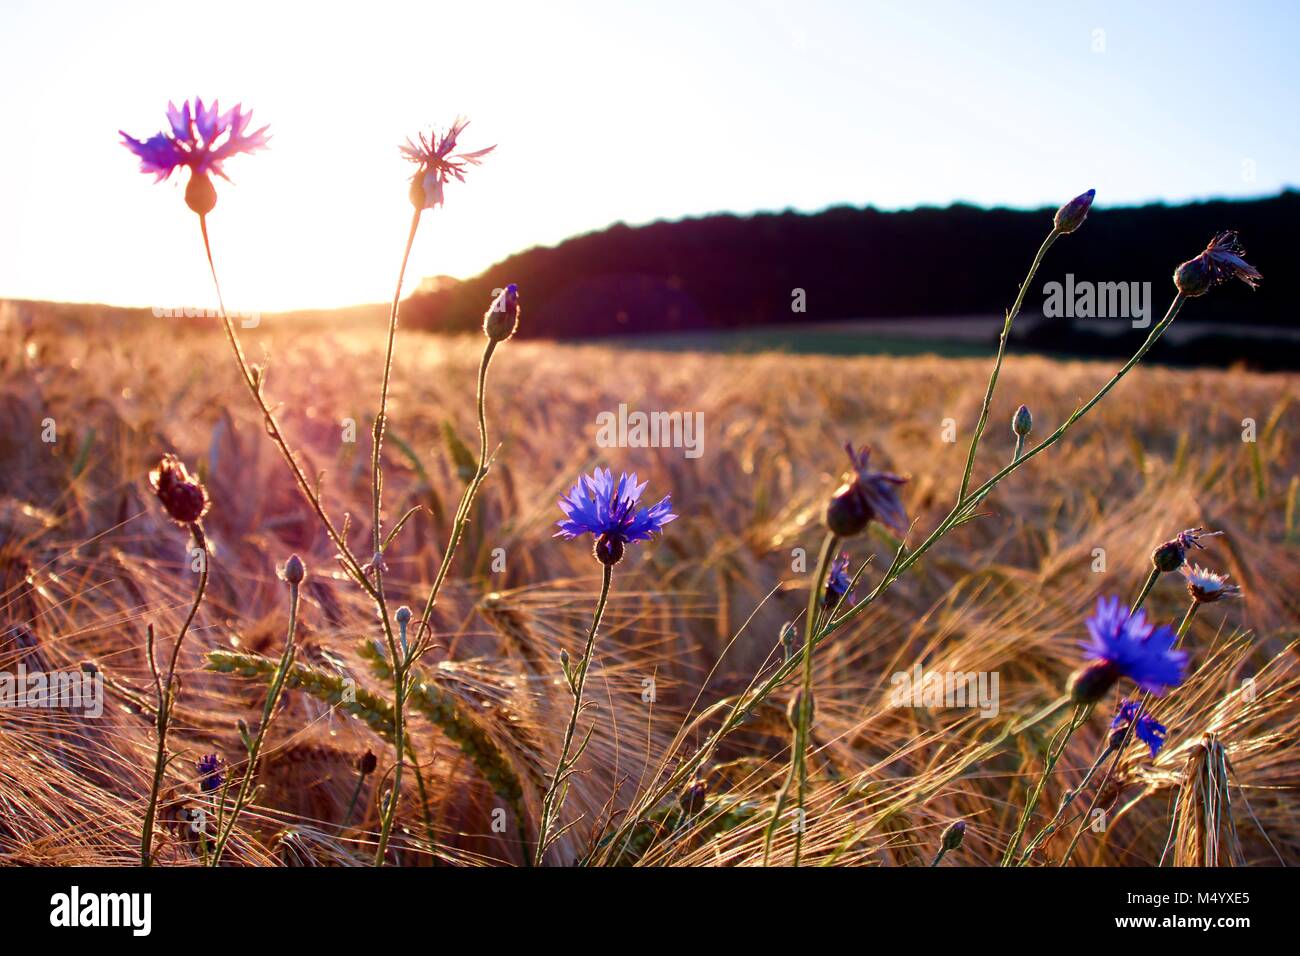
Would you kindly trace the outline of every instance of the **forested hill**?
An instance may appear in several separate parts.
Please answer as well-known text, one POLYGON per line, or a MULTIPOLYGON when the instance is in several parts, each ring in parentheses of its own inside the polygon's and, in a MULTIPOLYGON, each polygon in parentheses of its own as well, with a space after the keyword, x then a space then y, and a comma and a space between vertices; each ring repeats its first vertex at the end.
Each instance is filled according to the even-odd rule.
MULTIPOLYGON (((432 329, 462 330, 477 324, 494 288, 513 281, 520 286, 525 311, 520 336, 566 338, 844 319, 997 314, 1009 305, 1035 251, 1051 224, 1052 209, 1025 211, 958 205, 896 212, 840 207, 813 214, 789 212, 748 216, 720 215, 633 227, 621 224, 560 243, 515 254, 471 280, 412 297, 404 313, 406 322, 432 329)), ((1284 307, 1299 248, 1300 192, 1289 191, 1268 199, 1105 209, 1103 192, 1083 229, 1057 242, 1026 299, 1025 314, 1042 313, 1044 285, 1072 273, 1077 282, 1151 282, 1155 308, 1162 311, 1172 291, 1170 276, 1178 263, 1197 254, 1217 230, 1238 230, 1251 260, 1265 275, 1263 286, 1253 293, 1236 283, 1196 303, 1197 319, 1295 325, 1295 306, 1284 307)))

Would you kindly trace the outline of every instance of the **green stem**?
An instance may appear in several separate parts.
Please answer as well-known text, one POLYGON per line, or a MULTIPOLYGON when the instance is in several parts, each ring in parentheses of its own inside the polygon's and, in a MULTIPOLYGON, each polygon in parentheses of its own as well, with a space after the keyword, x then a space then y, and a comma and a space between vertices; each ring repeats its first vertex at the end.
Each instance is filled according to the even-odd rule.
POLYGON ((1118 746, 1107 743, 1078 785, 1067 793, 1053 818, 1035 836, 1026 847, 1024 852, 1016 862, 1016 865, 1022 865, 1028 861, 1036 849, 1056 832, 1066 811, 1073 802, 1088 785, 1107 757, 1118 750, 1118 746))
POLYGON ((533 865, 540 866, 552 838, 550 829, 559 818, 567 789, 566 779, 585 749, 590 733, 570 759, 570 751, 583 704, 585 684, 593 656, 597 633, 610 592, 613 566, 604 563, 602 584, 583 654, 574 672, 570 673, 566 664, 566 679, 573 697, 573 705, 563 738, 556 769, 544 794, 533 865))
POLYGON ((1157 581, 1161 572, 1158 568, 1153 567, 1146 580, 1137 598, 1131 606, 1130 613, 1134 614, 1141 608, 1157 581))
POLYGON ((1054 227, 1044 240, 1034 258, 1029 271, 1020 287, 1014 304, 1006 314, 993 370, 988 383, 979 418, 969 448, 958 498, 959 502, 965 498, 970 482, 978 447, 989 417, 992 400, 1004 358, 1008 339, 1014 321, 1022 305, 1026 293, 1048 249, 1062 233, 1054 227))
POLYGON ((352 552, 342 534, 325 512, 323 504, 302 470, 289 446, 271 409, 262 393, 259 377, 248 364, 237 334, 225 308, 212 254, 205 216, 199 215, 201 234, 219 304, 220 315, 227 338, 232 348, 242 377, 263 417, 266 429, 288 466, 301 493, 312 509, 339 553, 341 562, 348 573, 371 597, 375 597, 375 589, 366 578, 359 562, 352 552))
POLYGON ((810 588, 806 612, 802 655, 803 681, 798 710, 792 736, 790 764, 785 781, 777 797, 772 816, 765 831, 763 865, 768 866, 773 839, 792 787, 798 782, 796 840, 794 863, 797 867, 802 842, 804 793, 806 782, 806 748, 812 708, 813 673, 812 660, 813 641, 820 598, 838 541, 836 534, 828 533, 824 538, 814 579, 810 588))
MULTIPOLYGON (((209 866, 217 866, 236 825, 239 816, 251 800, 250 796, 257 770, 260 753, 272 722, 290 669, 296 652, 295 640, 298 617, 300 590, 298 582, 290 582, 290 607, 286 642, 277 671, 267 695, 261 720, 254 740, 248 751, 245 771, 233 806, 223 829, 219 814, 217 840, 209 860, 209 866)), ((224 802, 220 810, 224 812, 224 802)))
POLYGON ((414 210, 404 250, 390 311, 380 402, 373 429, 372 444, 372 504, 374 592, 372 596, 375 601, 393 663, 394 685, 394 727, 395 763, 392 787, 389 798, 381 810, 381 828, 373 863, 382 867, 401 795, 401 780, 404 763, 406 679, 409 665, 414 659, 406 648, 400 653, 393 634, 383 586, 382 538, 382 501, 383 479, 381 455, 383 439, 386 429, 388 394, 392 368, 401 292, 410 255, 419 225, 422 209, 417 206, 414 210))
POLYGON ((439 593, 449 571, 453 557, 462 537, 475 498, 486 475, 486 463, 488 452, 488 440, 485 407, 485 389, 488 370, 497 342, 489 338, 481 359, 477 380, 476 399, 480 445, 478 465, 473 478, 463 494, 454 519, 449 541, 426 602, 416 633, 420 635, 426 634, 439 593))
MULTIPOLYGON (((158 692, 158 705, 156 729, 158 738, 150 794, 143 822, 141 840, 141 866, 151 866, 154 828, 158 800, 168 758, 166 748, 171 711, 174 703, 173 690, 175 673, 182 645, 204 597, 208 579, 208 556, 205 536, 200 523, 194 522, 189 526, 194 544, 202 553, 202 562, 194 600, 173 645, 165 680, 161 685, 156 685, 158 692)), ((156 666, 151 658, 150 667, 156 673, 156 666)), ((149 654, 154 652, 150 641, 149 654)))
POLYGON ((1049 749, 1043 769, 1034 789, 1027 800, 1018 825, 1004 852, 1000 866, 1008 867, 1018 854, 1020 843, 1047 781, 1067 747, 1073 735, 1086 719, 1091 710, 1091 705, 1077 704, 1070 721, 1058 731, 1059 745, 1055 739, 1049 749))

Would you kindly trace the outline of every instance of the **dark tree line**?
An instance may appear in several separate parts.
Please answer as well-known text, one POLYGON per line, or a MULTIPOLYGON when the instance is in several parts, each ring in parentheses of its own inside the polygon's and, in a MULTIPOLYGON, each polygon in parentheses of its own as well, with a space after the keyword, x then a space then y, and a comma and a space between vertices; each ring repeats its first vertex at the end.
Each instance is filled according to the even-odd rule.
MULTIPOLYGON (((996 315, 1009 305, 1033 253, 1050 226, 1053 210, 1022 211, 955 206, 895 212, 839 207, 812 214, 789 212, 748 216, 721 215, 634 227, 620 224, 546 248, 535 248, 513 255, 474 278, 439 292, 413 296, 406 311, 408 321, 432 329, 462 330, 476 325, 495 288, 514 281, 521 287, 525 317, 518 334, 525 337, 566 338, 743 327, 803 321, 921 316, 996 315)), ((1283 302, 1299 243, 1294 227, 1300 216, 1300 192, 1289 191, 1270 199, 1096 209, 1080 231, 1057 242, 1025 300, 1025 314, 1043 313, 1044 285, 1073 272, 1076 282, 1152 282, 1153 307, 1160 316, 1172 293, 1171 275, 1176 264, 1197 254, 1217 230, 1238 230, 1252 260, 1266 277, 1255 293, 1236 283, 1194 304, 1196 319, 1293 326, 1295 309, 1283 302)), ((1077 339, 1077 331, 1062 323, 1061 333, 1077 339)))

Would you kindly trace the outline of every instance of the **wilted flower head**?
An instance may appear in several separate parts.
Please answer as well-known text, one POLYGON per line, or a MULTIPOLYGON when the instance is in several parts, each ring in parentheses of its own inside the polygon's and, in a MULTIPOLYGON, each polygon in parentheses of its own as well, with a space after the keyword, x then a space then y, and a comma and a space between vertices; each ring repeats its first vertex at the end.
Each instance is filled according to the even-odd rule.
POLYGON ((1182 296, 1193 297, 1202 295, 1215 285, 1235 277, 1254 289, 1262 278, 1261 273, 1243 258, 1245 253, 1235 232, 1226 231, 1216 234, 1202 254, 1178 266, 1174 274, 1174 283, 1182 296))
POLYGON ((443 203, 443 188, 449 177, 463 182, 465 169, 470 165, 478 165, 483 157, 495 149, 495 145, 477 151, 453 154, 459 137, 470 121, 458 116, 449 130, 440 137, 435 129, 427 137, 421 132, 416 143, 409 139, 400 149, 407 159, 419 165, 419 169, 412 176, 410 194, 412 203, 419 209, 430 209, 443 203))
POLYGON ((636 508, 647 483, 638 483, 635 472, 630 477, 624 472, 616 483, 609 469, 596 468, 591 476, 585 476, 558 502, 567 519, 556 523, 560 529, 555 536, 571 539, 591 532, 595 537, 594 554, 604 565, 613 566, 622 558, 625 545, 629 542, 650 539, 677 516, 671 512, 671 495, 666 496, 653 506, 636 508))
POLYGON ((1063 234, 1068 234, 1078 229, 1087 217, 1095 196, 1095 188, 1088 191, 1074 198, 1060 208, 1055 215, 1054 222, 1056 231, 1063 234))
POLYGON ((1121 677, 1127 677, 1142 689, 1158 696, 1183 682, 1188 654, 1174 649, 1177 638, 1173 629, 1165 625, 1155 626, 1147 623, 1144 610, 1131 614, 1118 597, 1099 598, 1095 613, 1085 622, 1091 638, 1082 645, 1092 661, 1072 677, 1071 688, 1076 702, 1087 703, 1098 701, 1121 677))
POLYGON ((1162 572, 1175 572, 1185 563, 1187 551, 1193 548, 1204 550, 1204 546, 1200 544, 1200 538, 1222 535, 1222 531, 1207 532, 1200 527, 1182 531, 1172 539, 1161 544, 1152 552, 1152 562, 1156 569, 1162 572))
POLYGON ((182 462, 174 454, 166 454, 149 475, 149 482, 168 515, 175 521, 183 525, 189 525, 198 521, 206 514, 210 503, 206 490, 196 477, 191 476, 182 462))
POLYGON ((197 769, 200 776, 200 787, 204 793, 209 793, 221 788, 224 782, 224 776, 221 770, 221 760, 218 754, 213 753, 201 756, 197 762, 197 769))
POLYGON ((1219 574, 1197 565, 1183 567, 1181 571, 1185 579, 1188 592, 1197 603, 1212 603, 1225 598, 1236 598, 1242 594, 1239 586, 1227 583, 1228 574, 1219 574))
POLYGON ((485 314, 483 324, 484 333, 494 342, 501 342, 510 338, 517 328, 519 315, 519 295, 517 285, 511 283, 499 292, 485 314))
POLYGON ((868 463, 871 449, 865 447, 855 452, 851 443, 845 443, 852 469, 845 482, 834 493, 826 508, 824 519, 829 530, 843 538, 861 533, 873 518, 900 534, 907 532, 907 517, 896 487, 903 484, 909 479, 888 473, 870 471, 868 463))
POLYGON ((1118 747, 1136 717, 1136 725, 1133 730, 1137 737, 1149 747, 1153 760, 1164 743, 1168 728, 1158 722, 1148 713, 1144 712, 1138 717, 1139 701, 1132 699, 1124 699, 1110 725, 1111 731, 1110 740, 1111 746, 1118 747))
POLYGON ((214 173, 226 179, 222 163, 240 153, 250 153, 267 145, 266 125, 252 133, 246 132, 253 112, 244 113, 240 104, 224 114, 219 111, 217 100, 205 107, 201 99, 195 98, 193 105, 187 100, 179 109, 169 101, 167 115, 170 131, 162 131, 142 142, 121 131, 123 144, 141 160, 141 172, 155 174, 157 181, 166 180, 180 165, 190 168, 191 178, 185 194, 187 202, 195 212, 204 215, 215 206, 216 193, 207 174, 214 173))
POLYGON ((852 606, 854 602, 852 591, 852 577, 850 573, 850 559, 848 554, 842 553, 831 564, 822 603, 831 608, 838 606, 842 598, 844 606, 852 606))

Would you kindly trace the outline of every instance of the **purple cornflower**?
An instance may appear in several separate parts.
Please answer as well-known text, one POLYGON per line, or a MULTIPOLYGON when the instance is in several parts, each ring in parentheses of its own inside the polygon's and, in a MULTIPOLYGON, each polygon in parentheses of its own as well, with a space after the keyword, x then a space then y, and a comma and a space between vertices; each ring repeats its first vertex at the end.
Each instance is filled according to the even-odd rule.
POLYGON ((201 756, 197 762, 197 769, 200 776, 200 787, 204 793, 208 793, 218 790, 224 784, 224 776, 221 769, 221 760, 218 754, 213 753, 201 756))
POLYGON ((1131 614, 1118 597, 1099 598, 1095 613, 1086 621, 1090 639, 1082 645, 1092 661, 1073 676, 1071 684, 1075 702, 1090 703, 1097 701, 1122 677, 1127 677, 1142 689, 1159 696, 1184 681, 1188 654, 1174 649, 1177 637, 1173 629, 1164 625, 1157 626, 1147 623, 1144 610, 1131 614))
POLYGON ((159 132, 145 141, 138 140, 122 131, 123 144, 141 160, 141 172, 155 174, 157 181, 166 180, 179 166, 189 167, 191 175, 186 191, 186 202, 193 211, 202 216, 211 211, 216 202, 216 193, 208 174, 213 173, 227 180, 222 163, 240 153, 250 153, 267 145, 266 125, 252 133, 246 132, 253 112, 245 113, 240 104, 224 114, 219 111, 217 100, 205 107, 201 98, 195 98, 193 108, 188 100, 179 109, 169 101, 167 115, 170 131, 159 132))
POLYGON ((824 605, 832 608, 838 606, 842 599, 845 606, 851 606, 855 603, 852 591, 852 577, 850 573, 850 558, 846 553, 842 553, 839 557, 834 560, 830 569, 823 601, 824 605))
POLYGON ((188 100, 179 109, 169 101, 167 115, 171 132, 161 132, 143 141, 137 140, 122 131, 123 144, 140 158, 142 172, 155 174, 157 181, 165 180, 180 166, 187 166, 196 174, 214 173, 225 178, 222 163, 238 153, 250 153, 267 145, 266 125, 252 133, 246 132, 253 112, 244 113, 240 104, 224 114, 219 112, 217 100, 205 107, 201 98, 195 98, 193 108, 188 100))
POLYGON ((422 133, 417 136, 418 143, 408 138, 406 145, 399 147, 405 157, 420 167, 411 179, 410 199, 418 209, 429 209, 442 204, 444 199, 443 186, 451 177, 463 183, 465 168, 470 165, 478 165, 483 157, 495 149, 495 145, 472 152, 453 154, 459 136, 468 125, 469 120, 458 116, 448 131, 440 137, 435 129, 427 137, 422 133))
POLYGON ((556 523, 560 529, 555 536, 571 539, 591 532, 596 538, 593 553, 602 563, 612 567, 621 560, 626 543, 650 539, 677 516, 671 512, 671 495, 666 496, 653 506, 636 508, 647 483, 638 483, 635 472, 630 477, 625 473, 615 482, 609 469, 596 468, 591 476, 586 475, 558 502, 567 519, 556 523))
POLYGON ((1139 701, 1132 699, 1124 699, 1110 725, 1112 731, 1110 741, 1112 746, 1119 746, 1133 720, 1137 717, 1134 734, 1149 747, 1153 760, 1165 741, 1167 728, 1158 722, 1148 713, 1143 712, 1138 717, 1139 701))
POLYGON ((856 452, 850 442, 845 444, 852 468, 844 483, 834 492, 825 510, 824 521, 829 530, 840 537, 849 537, 862 533, 872 519, 877 520, 901 535, 907 533, 907 517, 896 487, 903 484, 909 479, 889 473, 871 471, 869 467, 870 448, 864 447, 856 452))

